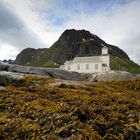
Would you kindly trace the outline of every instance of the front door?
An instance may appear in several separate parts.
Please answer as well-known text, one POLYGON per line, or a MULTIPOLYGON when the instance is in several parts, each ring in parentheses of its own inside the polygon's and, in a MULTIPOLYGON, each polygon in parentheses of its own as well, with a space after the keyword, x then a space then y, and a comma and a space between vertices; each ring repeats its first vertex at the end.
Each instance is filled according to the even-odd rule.
POLYGON ((102 66, 103 72, 107 72, 107 67, 103 67, 102 66))

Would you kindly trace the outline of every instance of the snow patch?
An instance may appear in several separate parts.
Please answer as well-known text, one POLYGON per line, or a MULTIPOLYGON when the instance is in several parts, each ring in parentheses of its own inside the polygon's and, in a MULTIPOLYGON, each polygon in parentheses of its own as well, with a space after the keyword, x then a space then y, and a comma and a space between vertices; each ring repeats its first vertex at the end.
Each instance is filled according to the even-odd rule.
POLYGON ((108 47, 103 44, 101 44, 101 46, 106 47, 108 47))
POLYGON ((83 41, 85 41, 87 40, 83 38, 83 41))

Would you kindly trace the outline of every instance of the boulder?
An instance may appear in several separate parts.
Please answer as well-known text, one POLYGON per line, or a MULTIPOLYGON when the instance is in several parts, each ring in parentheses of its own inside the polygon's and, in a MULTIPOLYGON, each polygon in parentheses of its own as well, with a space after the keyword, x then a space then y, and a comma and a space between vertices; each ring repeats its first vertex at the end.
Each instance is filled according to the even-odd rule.
POLYGON ((9 69, 7 70, 10 72, 15 72, 20 73, 29 74, 30 73, 30 69, 29 71, 30 67, 17 65, 10 65, 9 69))
MULTIPOLYGON (((0 83, 2 83, 2 81, 11 81, 10 79, 13 79, 13 75, 15 79, 15 76, 19 77, 17 76, 21 75, 20 76, 24 74, 31 74, 41 76, 46 76, 54 78, 63 79, 63 80, 78 81, 85 80, 89 82, 105 81, 122 80, 129 80, 135 78, 140 77, 140 75, 136 74, 132 74, 128 72, 122 71, 111 71, 107 73, 97 74, 99 73, 89 74, 81 74, 77 72, 72 72, 64 70, 57 68, 49 68, 33 67, 29 66, 11 65, 0 65, 0 70, 6 70, 10 73, 6 73, 9 74, 3 80, 3 77, 0 77, 0 83), (12 78, 11 77, 12 75, 12 78)), ((1 72, 2 74, 2 71, 1 72)))
POLYGON ((79 81, 83 79, 83 77, 81 77, 81 74, 76 72, 71 72, 64 70, 63 70, 56 68, 48 68, 50 69, 45 69, 45 72, 51 77, 62 79, 66 80, 79 81))
POLYGON ((25 66, 15 65, 10 65, 9 70, 11 72, 15 72, 27 74, 33 74, 41 76, 48 76, 53 78, 57 78, 66 80, 70 80, 79 81, 83 79, 83 76, 80 76, 82 75, 76 72, 71 72, 64 70, 62 70, 58 68, 48 68, 32 67, 25 66))
POLYGON ((23 74, 16 73, 3 71, 0 71, 0 86, 5 86, 10 83, 15 82, 17 82, 21 80, 22 78, 23 80, 23 74))
POLYGON ((8 70, 10 66, 7 64, 0 64, 0 71, 8 71, 8 70))
POLYGON ((130 72, 120 71, 110 71, 110 72, 98 75, 98 79, 97 77, 98 81, 112 81, 117 80, 115 81, 122 80, 128 80, 133 79, 137 77, 137 75, 129 73, 130 72))
POLYGON ((0 91, 3 90, 5 90, 5 87, 4 86, 0 86, 0 91))

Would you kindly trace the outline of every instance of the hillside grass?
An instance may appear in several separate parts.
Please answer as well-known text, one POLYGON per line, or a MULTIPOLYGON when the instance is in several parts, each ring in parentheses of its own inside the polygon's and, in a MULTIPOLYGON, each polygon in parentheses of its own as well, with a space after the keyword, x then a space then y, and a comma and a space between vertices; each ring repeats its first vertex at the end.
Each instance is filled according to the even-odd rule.
POLYGON ((127 71, 134 74, 140 74, 140 66, 134 62, 130 60, 126 59, 113 56, 111 56, 110 59, 110 65, 112 70, 127 71))
POLYGON ((4 138, 11 140, 19 139, 34 140, 45 140, 43 139, 52 140, 59 140, 63 139, 76 140, 127 140, 135 140, 140 138, 140 79, 136 79, 128 81, 107 82, 103 82, 95 83, 88 85, 84 83, 73 85, 59 84, 61 85, 53 85, 57 82, 55 79, 47 78, 30 77, 26 77, 18 83, 14 83, 6 86, 6 89, 0 91, 0 139, 4 138))

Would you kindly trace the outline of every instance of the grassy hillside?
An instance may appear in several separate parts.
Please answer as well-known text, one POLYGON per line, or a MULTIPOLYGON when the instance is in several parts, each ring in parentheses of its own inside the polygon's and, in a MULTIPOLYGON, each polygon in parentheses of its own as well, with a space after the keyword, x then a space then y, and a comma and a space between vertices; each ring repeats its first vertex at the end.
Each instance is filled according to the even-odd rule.
POLYGON ((110 59, 111 57, 110 61, 110 65, 112 70, 127 71, 131 73, 133 73, 140 74, 140 66, 134 62, 130 60, 123 58, 122 58, 111 56, 110 59))
POLYGON ((40 139, 57 140, 65 139, 78 140, 85 139, 102 140, 135 140, 140 138, 140 79, 130 80, 132 81, 105 82, 94 83, 90 85, 86 85, 82 82, 81 85, 69 85, 61 84, 57 86, 53 86, 57 80, 48 78, 26 77, 20 82, 11 84, 6 86, 6 89, 0 91, 0 138, 11 139, 29 139, 36 140, 34 139, 42 140, 40 139))

